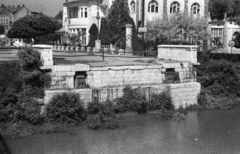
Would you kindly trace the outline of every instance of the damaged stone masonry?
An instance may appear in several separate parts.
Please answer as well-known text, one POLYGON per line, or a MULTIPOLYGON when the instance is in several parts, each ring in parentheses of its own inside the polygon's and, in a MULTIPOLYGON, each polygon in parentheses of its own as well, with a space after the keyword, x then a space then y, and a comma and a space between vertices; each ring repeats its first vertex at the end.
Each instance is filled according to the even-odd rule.
POLYGON ((51 65, 52 55, 52 51, 50 47, 37 45, 33 47, 39 50, 42 54, 43 67, 42 68, 45 72, 46 76, 50 76, 45 82, 45 104, 49 103, 50 100, 55 94, 65 92, 74 92, 78 93, 85 104, 89 102, 94 98, 100 99, 99 101, 111 100, 123 96, 123 88, 129 85, 134 88, 141 87, 142 91, 145 93, 147 98, 149 99, 153 93, 159 93, 165 90, 169 91, 176 109, 180 107, 180 106, 185 107, 190 105, 197 104, 197 99, 201 89, 201 84, 196 82, 196 65, 200 65, 197 62, 197 47, 193 46, 160 45, 158 48, 158 59, 153 63, 142 63, 136 64, 120 63, 111 65, 95 64, 56 65, 51 65))

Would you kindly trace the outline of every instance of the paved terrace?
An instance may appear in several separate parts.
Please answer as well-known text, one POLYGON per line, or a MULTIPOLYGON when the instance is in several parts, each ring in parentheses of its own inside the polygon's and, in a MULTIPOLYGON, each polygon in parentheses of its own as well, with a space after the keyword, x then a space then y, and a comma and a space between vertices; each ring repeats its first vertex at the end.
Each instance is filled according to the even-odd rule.
MULTIPOLYGON (((54 60, 54 64, 57 65, 66 65, 79 63, 86 64, 90 65, 90 67, 95 67, 114 66, 120 66, 139 65, 156 65, 156 63, 152 63, 156 60, 156 57, 148 57, 136 56, 120 55, 104 54, 105 57, 103 62, 102 53, 94 53, 94 55, 89 55, 89 53, 85 53, 67 52, 58 52, 54 51, 53 54, 54 60)), ((161 62, 168 63, 174 63, 177 61, 167 60, 161 60, 161 62)))
MULTIPOLYGON (((113 54, 115 55, 105 53, 105 57, 103 62, 102 53, 93 53, 93 55, 89 55, 89 53, 85 52, 57 51, 53 50, 54 65, 73 65, 78 63, 87 64, 91 66, 92 67, 115 66, 144 65, 155 65, 158 63, 153 63, 156 59, 156 57, 149 57, 135 56, 121 55, 113 54)), ((14 48, 0 48, 0 61, 18 60, 18 54, 17 56, 18 49, 14 48)), ((173 63, 177 61, 167 60, 160 60, 161 62, 168 63, 173 63)))

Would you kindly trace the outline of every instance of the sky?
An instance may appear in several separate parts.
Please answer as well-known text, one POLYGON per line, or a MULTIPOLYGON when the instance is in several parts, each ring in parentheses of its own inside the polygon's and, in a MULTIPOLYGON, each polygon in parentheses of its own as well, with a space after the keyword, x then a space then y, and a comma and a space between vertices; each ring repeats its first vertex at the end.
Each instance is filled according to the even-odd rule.
POLYGON ((30 11, 35 12, 41 12, 46 15, 54 17, 62 8, 64 2, 66 2, 66 0, 0 0, 0 7, 3 3, 6 6, 13 5, 15 6, 25 4, 25 5, 30 11))

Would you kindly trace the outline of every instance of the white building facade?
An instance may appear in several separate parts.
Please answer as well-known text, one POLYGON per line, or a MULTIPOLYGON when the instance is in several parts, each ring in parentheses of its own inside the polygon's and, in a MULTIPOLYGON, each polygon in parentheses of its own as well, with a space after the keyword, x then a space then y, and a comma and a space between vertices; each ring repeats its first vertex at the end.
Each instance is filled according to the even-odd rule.
MULTIPOLYGON (((130 11, 130 15, 134 21, 136 26, 142 27, 146 26, 147 21, 154 19, 156 17, 161 17, 170 15, 171 13, 180 12, 186 12, 190 13, 194 15, 199 15, 203 17, 208 17, 208 0, 128 0, 129 7, 130 11)), ((68 1, 63 4, 63 23, 64 31, 69 33, 73 33, 78 34, 76 33, 82 32, 87 35, 81 36, 81 45, 87 45, 89 40, 89 32, 88 34, 89 29, 94 22, 100 28, 100 20, 97 20, 98 11, 100 19, 107 16, 109 8, 110 8, 114 1, 115 0, 76 0, 68 1)))

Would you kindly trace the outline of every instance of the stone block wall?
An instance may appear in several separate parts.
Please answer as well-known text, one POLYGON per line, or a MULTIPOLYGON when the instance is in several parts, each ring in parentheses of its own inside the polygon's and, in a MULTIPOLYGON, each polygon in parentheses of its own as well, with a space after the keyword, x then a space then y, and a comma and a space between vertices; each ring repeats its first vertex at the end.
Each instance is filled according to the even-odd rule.
POLYGON ((168 63, 160 62, 158 63, 162 63, 162 64, 165 69, 165 70, 174 68, 176 72, 179 72, 180 83, 195 82, 196 82, 196 80, 197 74, 196 69, 192 63, 186 62, 174 62, 168 63))
POLYGON ((182 106, 182 107, 186 107, 187 106, 197 104, 198 98, 199 93, 200 95, 201 85, 202 84, 195 82, 189 82, 191 83, 174 84, 172 84, 168 85, 168 87, 170 94, 172 98, 173 103, 176 109, 177 109, 182 106))
POLYGON ((158 59, 171 60, 181 61, 185 61, 193 63, 197 63, 197 46, 183 45, 159 45, 158 48, 158 59))
MULTIPOLYGON (((139 86, 132 86, 132 88, 136 88, 140 87, 145 95, 147 99, 149 99, 153 93, 160 93, 164 91, 169 91, 174 105, 177 110, 180 106, 185 107, 190 105, 197 104, 198 93, 199 95, 201 88, 201 87, 200 83, 194 82, 189 82, 191 83, 171 84, 147 85, 139 86)), ((96 89, 84 89, 62 90, 46 90, 45 93, 45 104, 48 104, 53 96, 60 93, 67 92, 74 92, 80 94, 80 98, 84 103, 85 107, 90 102, 91 102, 94 96, 98 96, 99 101, 113 100, 122 96, 123 94, 123 90, 126 86, 121 86, 119 87, 112 87, 96 89), (98 93, 97 95, 95 94, 98 93)))
MULTIPOLYGON (((126 86, 122 86, 118 87, 113 87, 101 88, 99 91, 99 99, 100 101, 113 100, 115 99, 123 96, 123 90, 125 87, 126 86)), ((135 86, 131 86, 132 88, 136 88, 140 87, 142 91, 145 95, 147 99, 149 99, 153 93, 160 93, 168 89, 166 84, 160 84, 158 85, 149 85, 135 86)))
POLYGON ((129 85, 133 86, 154 85, 163 84, 165 81, 165 73, 167 69, 175 69, 176 72, 179 72, 180 81, 181 83, 192 82, 196 82, 196 70, 192 64, 188 62, 177 62, 172 61, 168 62, 159 62, 155 64, 151 65, 139 65, 131 66, 99 67, 91 67, 83 65, 57 65, 52 67, 52 72, 48 73, 51 77, 51 81, 49 83, 50 86, 46 89, 75 89, 74 82, 75 76, 78 71, 82 72, 86 72, 87 77, 86 78, 86 83, 92 88, 116 87, 129 85))
POLYGON ((157 65, 137 66, 129 66, 109 67, 92 67, 88 73, 87 79, 87 83, 93 88, 110 87, 122 86, 131 85, 147 85, 162 84, 165 79, 165 73, 164 75, 165 70, 162 65, 163 64, 155 64, 157 65))

